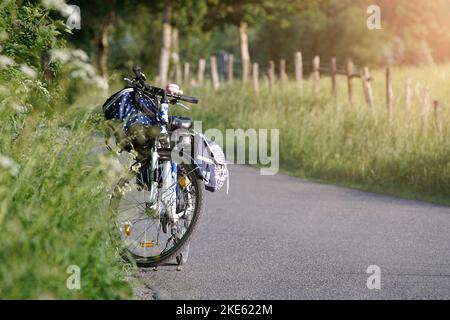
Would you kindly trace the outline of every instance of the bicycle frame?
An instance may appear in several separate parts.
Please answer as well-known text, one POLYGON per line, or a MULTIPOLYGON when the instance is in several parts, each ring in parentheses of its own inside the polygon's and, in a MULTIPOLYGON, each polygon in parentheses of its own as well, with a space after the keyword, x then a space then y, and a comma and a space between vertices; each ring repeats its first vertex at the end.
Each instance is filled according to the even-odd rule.
MULTIPOLYGON (((157 202, 159 207, 160 203, 164 206, 164 210, 167 214, 170 223, 177 222, 180 216, 176 213, 177 205, 177 164, 165 159, 160 163, 160 157, 158 153, 158 146, 159 142, 156 138, 154 147, 152 148, 151 157, 150 180, 151 187, 150 188, 150 202, 157 202), (154 174, 160 168, 162 181, 160 189, 158 193, 158 182, 154 174)), ((159 114, 162 125, 162 134, 169 134, 167 125, 169 121, 168 122, 169 104, 163 101, 160 106, 160 114, 159 114)))

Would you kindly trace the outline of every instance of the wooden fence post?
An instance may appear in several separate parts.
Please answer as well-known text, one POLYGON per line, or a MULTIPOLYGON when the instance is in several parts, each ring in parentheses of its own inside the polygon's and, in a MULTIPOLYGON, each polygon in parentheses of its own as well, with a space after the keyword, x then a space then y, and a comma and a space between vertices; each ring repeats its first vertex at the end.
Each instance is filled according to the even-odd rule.
POLYGON ((268 75, 269 79, 269 85, 271 90, 273 90, 275 83, 275 64, 273 60, 270 60, 269 63, 268 75))
POLYGON ((228 57, 228 66, 227 64, 228 69, 227 71, 228 83, 231 84, 233 83, 234 71, 234 56, 231 54, 229 54, 228 57))
POLYGON ((440 108, 441 110, 440 102, 437 100, 435 100, 434 103, 434 113, 435 123, 436 133, 439 140, 442 134, 442 123, 440 115, 440 108))
POLYGON ((301 52, 297 52, 296 51, 294 61, 295 59, 295 74, 298 92, 301 94, 303 90, 303 69, 302 54, 301 52))
POLYGON ((393 108, 393 96, 392 77, 392 72, 390 67, 387 67, 386 70, 386 97, 387 109, 389 118, 393 117, 392 116, 393 108))
POLYGON ((280 79, 283 85, 285 83, 287 79, 286 70, 286 61, 283 59, 281 59, 280 62, 280 71, 279 69, 280 75, 280 79))
POLYGON ((198 65, 198 85, 203 85, 204 81, 204 77, 206 65, 206 63, 205 59, 200 59, 198 65))
POLYGON ((177 63, 175 67, 175 82, 178 84, 180 84, 182 80, 182 78, 181 67, 179 63, 177 63))
POLYGON ((412 92, 411 91, 411 82, 409 78, 407 80, 406 78, 405 89, 405 108, 408 113, 411 109, 412 92))
POLYGON ((184 65, 184 75, 183 79, 185 84, 188 85, 189 85, 190 81, 190 64, 186 62, 184 65))
POLYGON ((337 65, 336 58, 333 57, 331 61, 331 73, 332 91, 332 95, 335 100, 337 99, 337 83, 336 79, 337 71, 337 65))
POLYGON ((421 120, 421 129, 423 133, 427 128, 428 126, 428 116, 430 109, 430 90, 428 86, 425 86, 423 93, 422 107, 421 120))
POLYGON ((346 67, 347 76, 348 90, 349 102, 352 106, 353 104, 353 103, 354 97, 353 99, 354 93, 352 92, 354 92, 353 88, 352 79, 354 71, 354 65, 352 60, 350 58, 347 62, 347 69, 346 67))
POLYGON ((254 63, 252 67, 253 81, 254 89, 257 93, 259 90, 259 68, 258 63, 254 63))
POLYGON ((361 69, 361 77, 366 101, 369 107, 369 108, 373 109, 374 104, 373 99, 373 94, 371 84, 370 82, 371 80, 369 69, 365 67, 361 69))
POLYGON ((315 56, 313 60, 313 74, 314 88, 314 92, 315 94, 319 94, 320 88, 320 58, 319 56, 315 56))
POLYGON ((210 57, 211 71, 211 76, 212 82, 214 89, 218 89, 220 85, 219 78, 218 69, 217 60, 216 56, 212 56, 210 57))

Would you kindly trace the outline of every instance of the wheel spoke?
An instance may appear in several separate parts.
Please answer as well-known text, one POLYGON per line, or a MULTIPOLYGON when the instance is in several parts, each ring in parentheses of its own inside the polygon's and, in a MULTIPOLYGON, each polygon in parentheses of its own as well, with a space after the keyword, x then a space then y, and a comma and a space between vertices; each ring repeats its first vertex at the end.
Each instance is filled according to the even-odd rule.
POLYGON ((146 224, 146 228, 145 226, 143 233, 142 231, 139 236, 134 239, 135 242, 136 240, 136 244, 134 245, 132 249, 136 249, 137 245, 139 245, 140 242, 139 241, 142 237, 142 236, 146 235, 146 231, 153 226, 156 222, 155 220, 149 227, 147 222, 146 224))
MULTIPOLYGON (((126 188, 123 188, 124 192, 117 195, 117 201, 114 205, 115 211, 117 215, 116 220, 117 228, 118 232, 127 222, 131 223, 131 230, 135 230, 128 237, 121 233, 121 238, 127 251, 128 251, 139 259, 145 260, 150 258, 154 258, 177 248, 191 226, 196 213, 196 203, 197 199, 196 190, 197 185, 193 183, 184 189, 178 189, 176 200, 179 216, 177 223, 176 230, 171 228, 164 234, 160 218, 152 218, 149 211, 149 215, 145 214, 147 210, 156 210, 160 216, 167 204, 160 202, 153 204, 150 208, 150 192, 145 189, 141 189, 137 186, 140 182, 135 179, 131 180, 126 188)), ((157 199, 160 199, 173 189, 173 186, 177 185, 177 181, 174 181, 168 189, 162 190, 157 188, 157 199)), ((195 169, 186 174, 184 170, 181 175, 190 175, 195 169)))

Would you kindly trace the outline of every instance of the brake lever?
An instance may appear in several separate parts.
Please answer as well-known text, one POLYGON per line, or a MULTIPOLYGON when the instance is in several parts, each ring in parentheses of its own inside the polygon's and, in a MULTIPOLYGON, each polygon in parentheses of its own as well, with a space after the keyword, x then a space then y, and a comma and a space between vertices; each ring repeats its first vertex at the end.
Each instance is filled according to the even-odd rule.
POLYGON ((186 110, 190 110, 191 109, 187 106, 179 102, 178 102, 175 104, 181 107, 186 110))
POLYGON ((128 85, 130 85, 131 86, 133 82, 133 81, 126 77, 122 79, 128 83, 128 85))

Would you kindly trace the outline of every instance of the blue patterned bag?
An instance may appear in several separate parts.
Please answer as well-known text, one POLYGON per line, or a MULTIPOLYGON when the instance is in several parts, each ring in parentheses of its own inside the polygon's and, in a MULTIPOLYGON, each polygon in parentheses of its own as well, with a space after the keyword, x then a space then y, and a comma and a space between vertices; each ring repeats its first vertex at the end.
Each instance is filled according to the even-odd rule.
POLYGON ((103 106, 103 111, 106 119, 111 120, 115 119, 123 121, 123 130, 127 134, 131 126, 135 124, 150 125, 157 125, 156 119, 157 109, 155 102, 150 97, 137 93, 131 88, 126 88, 116 93, 107 100, 103 106))

